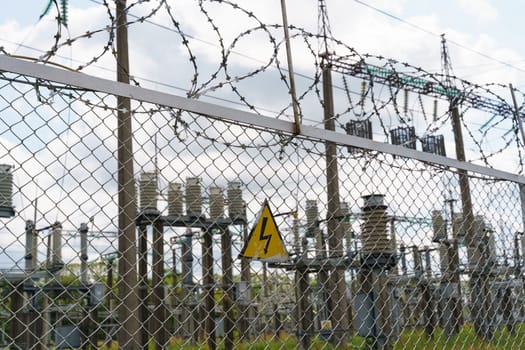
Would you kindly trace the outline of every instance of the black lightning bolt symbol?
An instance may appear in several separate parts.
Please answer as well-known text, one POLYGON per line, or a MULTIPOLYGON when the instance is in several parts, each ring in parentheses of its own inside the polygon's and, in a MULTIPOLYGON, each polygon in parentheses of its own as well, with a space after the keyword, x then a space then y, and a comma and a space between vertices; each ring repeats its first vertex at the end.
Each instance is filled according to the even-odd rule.
POLYGON ((272 237, 270 233, 270 235, 264 235, 264 233, 267 221, 268 218, 264 217, 263 216, 261 227, 259 239, 262 241, 265 240, 266 242, 265 248, 264 249, 264 253, 267 254, 271 238, 272 237))

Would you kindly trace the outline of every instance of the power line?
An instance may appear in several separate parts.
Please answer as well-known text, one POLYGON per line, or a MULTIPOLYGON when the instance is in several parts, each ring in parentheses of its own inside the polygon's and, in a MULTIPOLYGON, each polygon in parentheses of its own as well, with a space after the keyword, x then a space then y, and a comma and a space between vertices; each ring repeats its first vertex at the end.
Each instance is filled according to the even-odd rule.
MULTIPOLYGON (((418 88, 420 93, 425 93, 426 89, 431 88, 435 94, 448 96, 451 92, 443 90, 440 86, 436 86, 439 76, 435 74, 431 74, 417 67, 380 56, 376 56, 367 54, 363 55, 359 55, 351 48, 334 38, 328 38, 338 45, 341 45, 354 54, 347 56, 355 59, 354 55, 361 58, 358 64, 354 63, 350 68, 355 69, 355 73, 350 74, 357 78, 362 78, 367 81, 386 82, 389 87, 397 84, 397 90, 394 95, 392 92, 390 98, 383 102, 379 99, 382 93, 376 94, 371 97, 371 103, 375 106, 368 115, 371 117, 376 116, 381 120, 379 113, 382 109, 390 114, 386 106, 390 101, 394 103, 394 110, 396 115, 404 122, 400 116, 400 112, 396 110, 395 99, 399 92, 408 87, 418 88), (375 59, 381 62, 387 62, 377 66, 371 65, 365 62, 363 57, 375 59), (409 68, 413 70, 410 76, 400 71, 405 71, 409 68), (392 81, 389 80, 392 78, 397 78, 392 81), (426 83, 432 83, 431 85, 426 83)), ((215 99, 226 102, 242 106, 247 106, 251 109, 256 111, 260 110, 277 114, 277 118, 282 115, 286 115, 286 107, 279 112, 271 111, 267 108, 263 108, 244 102, 247 100, 240 92, 234 84, 241 80, 263 71, 267 68, 274 67, 281 72, 286 70, 280 67, 276 61, 270 60, 269 62, 260 60, 260 58, 254 58, 241 53, 235 53, 252 60, 259 62, 267 62, 267 65, 248 75, 231 78, 226 71, 226 81, 204 89, 212 81, 218 77, 215 72, 209 81, 204 83, 199 89, 195 90, 195 94, 189 94, 189 96, 197 97, 198 96, 215 99), (208 95, 208 93, 226 85, 231 85, 233 92, 239 96, 240 102, 225 98, 217 97, 208 95)), ((175 29, 162 24, 157 24, 147 17, 138 17, 128 13, 129 16, 137 19, 137 21, 128 23, 129 24, 144 22, 175 33, 182 36, 184 45, 188 45, 188 39, 195 40, 213 46, 218 47, 218 45, 208 41, 203 40, 187 34, 183 31, 178 21, 172 17, 173 25, 177 28, 175 29)), ((469 88, 467 98, 471 98, 474 106, 479 108, 479 101, 473 98, 478 96, 474 92, 481 89, 493 97, 498 97, 486 88, 475 85, 462 80, 463 86, 463 90, 469 88)), ((312 76, 300 75, 315 82, 307 90, 304 95, 313 91, 321 98, 317 85, 319 81, 318 72, 313 79, 312 76)), ((308 38, 324 38, 322 36, 305 32, 303 29, 293 27, 301 34, 306 42, 308 38)), ((168 84, 159 82, 144 78, 138 78, 141 80, 187 92, 187 90, 168 84)), ((195 64, 195 57, 188 46, 188 55, 190 55, 190 61, 194 63, 195 69, 194 86, 196 86, 196 78, 198 74, 195 64)), ((260 24, 259 28, 263 28, 270 35, 274 34, 269 32, 270 29, 277 28, 272 25, 267 25, 257 20, 260 24)), ((89 35, 83 35, 73 39, 69 39, 59 46, 64 46, 64 45, 82 38, 89 38, 89 35)), ((228 49, 228 55, 222 52, 224 65, 226 65, 229 54, 235 51, 228 49)), ((271 37, 270 41, 274 44, 275 56, 276 58, 279 47, 276 43, 275 39, 271 37)), ((235 41, 250 33, 253 28, 239 34, 235 41)), ((490 104, 489 107, 498 107, 502 104, 505 104, 500 97, 495 105, 490 104)), ((340 116, 352 111, 351 106, 340 114, 335 115, 336 120, 340 116)), ((378 10, 389 16, 401 21, 405 21, 384 11, 378 10)), ((340 64, 345 63, 337 61, 333 63, 335 68, 340 64)), ((213 27, 221 39, 222 44, 221 36, 212 21, 213 27)), ((62 57, 57 54, 56 49, 51 56, 62 57)), ((218 141, 213 137, 207 136, 210 141, 218 141)), ((326 40, 329 32, 325 31, 324 39, 326 40)), ((304 118, 305 121, 316 123, 308 118, 304 118)), ((253 17, 252 12, 246 13, 247 16, 253 17)), ((423 108, 421 106, 425 122, 426 120, 423 108)), ((353 91, 347 91, 347 93, 358 94, 353 91)), ((386 135, 389 131, 383 126, 386 135)), ((494 108, 490 108, 489 112, 493 112, 494 108)), ((415 25, 420 30, 426 30, 415 25)), ((310 52, 316 57, 316 52, 310 52)), ((458 90, 453 94, 462 92, 458 90)), ((481 102, 486 102, 489 100, 485 99, 481 102)), ((113 24, 114 19, 110 16, 113 24)), ((88 65, 77 69, 80 70, 88 65)), ((478 144, 479 149, 483 148, 478 144)), ((206 12, 201 7, 201 11, 206 12)), ((67 59, 72 61, 72 57, 67 59)), ((47 59, 47 63, 52 63, 47 59)), ((498 115, 502 112, 498 110, 498 115)), ((345 74, 344 69, 341 73, 345 74)), ((427 124, 428 127, 433 124, 427 124)), ((334 86, 338 89, 342 88, 334 86)), ((428 33, 435 35, 431 32, 428 33)), ((114 71, 107 69, 109 71, 114 71)))
MULTIPOLYGON (((392 14, 386 11, 366 3, 361 0, 353 0, 357 3, 368 8, 373 10, 397 21, 404 23, 404 24, 423 32, 436 37, 442 36, 427 29, 412 23, 402 18, 392 14)), ((467 46, 456 41, 451 40, 447 37, 447 42, 455 45, 465 50, 469 51, 487 59, 491 60, 505 66, 519 71, 525 73, 525 69, 520 68, 510 63, 493 57, 480 51, 471 48, 467 46)))

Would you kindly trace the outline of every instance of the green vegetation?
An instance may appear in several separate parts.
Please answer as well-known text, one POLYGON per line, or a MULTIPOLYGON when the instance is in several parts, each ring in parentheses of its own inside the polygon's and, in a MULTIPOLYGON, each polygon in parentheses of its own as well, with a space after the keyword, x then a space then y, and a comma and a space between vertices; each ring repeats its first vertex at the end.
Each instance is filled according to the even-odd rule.
POLYGON ((525 324, 517 325, 514 336, 505 329, 501 329, 495 332, 493 340, 489 341, 484 340, 477 337, 472 326, 465 326, 458 335, 448 339, 442 330, 437 331, 433 338, 429 338, 422 330, 416 329, 404 331, 399 340, 395 345, 394 349, 406 349, 427 350, 434 349, 445 350, 449 349, 482 350, 502 350, 525 349, 525 324))
MULTIPOLYGON (((525 323, 516 327, 515 334, 511 334, 505 329, 497 330, 492 341, 482 340, 476 336, 472 326, 465 326, 459 334, 448 339, 442 330, 436 330, 434 337, 430 338, 420 329, 410 329, 406 330, 401 334, 400 338, 394 345, 394 350, 453 350, 457 349, 472 350, 510 350, 525 349, 525 323)), ((298 348, 297 340, 294 336, 284 334, 278 339, 270 335, 266 336, 262 336, 250 342, 240 343, 236 345, 235 349, 240 350, 289 350, 298 348)), ((189 345, 181 339, 172 338, 170 342, 169 350, 206 350, 206 346, 204 343, 200 345, 189 345)), ((370 345, 363 337, 353 336, 347 345, 342 348, 347 349, 360 349, 365 350, 370 349, 370 345)), ((309 349, 318 350, 335 350, 336 348, 328 342, 318 338, 314 338, 309 349)), ((219 350, 224 349, 223 343, 219 342, 218 347, 219 350)), ((105 349, 117 349, 117 347, 105 349)), ((153 346, 149 348, 153 350, 153 346)))

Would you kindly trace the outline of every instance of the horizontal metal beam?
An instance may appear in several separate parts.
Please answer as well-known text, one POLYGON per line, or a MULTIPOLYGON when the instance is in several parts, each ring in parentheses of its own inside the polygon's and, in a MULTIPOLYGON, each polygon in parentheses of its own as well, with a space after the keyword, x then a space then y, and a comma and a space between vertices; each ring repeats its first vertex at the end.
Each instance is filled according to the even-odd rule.
POLYGON ((476 109, 510 118, 514 117, 514 109, 508 103, 470 92, 465 94, 461 90, 454 88, 447 88, 438 81, 432 81, 423 77, 429 77, 428 73, 422 71, 422 77, 417 76, 395 71, 396 70, 376 66, 359 61, 354 63, 344 61, 333 58, 333 69, 341 74, 348 75, 368 80, 372 78, 374 82, 395 87, 401 89, 409 89, 410 91, 429 96, 443 98, 449 100, 453 98, 457 98, 457 102, 470 106, 476 109))
MULTIPOLYGON (((294 123, 218 105, 143 88, 66 70, 13 58, 5 55, 0 55, 0 71, 10 72, 64 84, 76 87, 130 98, 136 100, 183 110, 210 117, 215 119, 243 124, 287 134, 294 135, 294 123)), ((303 137, 320 141, 330 141, 341 145, 357 147, 409 158, 450 168, 460 169, 470 172, 499 179, 525 184, 525 177, 516 174, 441 156, 410 149, 400 146, 371 140, 306 125, 302 125, 300 134, 295 137, 303 137)))
POLYGON ((24 270, 16 270, 10 269, 12 270, 0 270, 0 281, 17 281, 36 280, 44 278, 51 277, 52 275, 50 272, 41 270, 36 271, 32 270, 28 271, 24 270))

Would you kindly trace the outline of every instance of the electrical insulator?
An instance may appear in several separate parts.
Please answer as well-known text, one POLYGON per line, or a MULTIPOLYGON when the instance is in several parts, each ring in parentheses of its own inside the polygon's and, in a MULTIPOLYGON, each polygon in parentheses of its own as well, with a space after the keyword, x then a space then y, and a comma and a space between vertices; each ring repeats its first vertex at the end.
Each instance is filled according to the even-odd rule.
POLYGON ((187 177, 186 180, 186 212, 188 216, 200 216, 202 212, 202 198, 201 189, 200 178, 196 177, 187 177))
POLYGON ((239 219, 246 219, 245 206, 242 196, 241 182, 229 182, 227 187, 228 207, 228 212, 230 219, 234 220, 239 219))
POLYGON ((295 211, 293 217, 292 226, 292 230, 294 242, 294 250, 296 254, 300 253, 301 249, 301 241, 299 235, 299 220, 297 215, 297 211, 295 211))
POLYGON ((62 255, 62 224, 57 221, 52 225, 51 242, 51 267, 54 269, 58 269, 63 266, 62 255))
POLYGON ((353 235, 352 228, 350 220, 349 209, 348 204, 345 202, 341 202, 340 205, 341 215, 343 216, 340 222, 342 227, 344 238, 345 236, 346 244, 346 250, 348 254, 351 250, 351 246, 353 235))
POLYGON ((437 99, 434 99, 433 112, 433 120, 436 121, 438 120, 438 103, 437 99))
POLYGON ((0 217, 10 217, 14 215, 14 212, 12 203, 12 199, 13 179, 11 170, 12 168, 10 165, 0 164, 0 217))
POLYGON ((140 195, 140 210, 157 209, 157 176, 155 172, 143 172, 140 177, 139 185, 140 195))
POLYGON ((407 116, 408 114, 408 101, 409 91, 410 90, 406 89, 404 91, 404 115, 407 116))
POLYGON ((306 237, 313 238, 318 236, 319 232, 319 214, 316 200, 306 200, 306 214, 307 224, 306 233, 306 237))
POLYGON ((210 217, 214 219, 224 217, 224 197, 222 188, 218 187, 211 187, 210 190, 209 200, 210 206, 210 217))
POLYGON ((168 186, 168 215, 173 216, 179 216, 183 215, 183 204, 182 183, 177 183, 171 182, 168 186))
POLYGON ((364 108, 366 93, 367 85, 366 81, 362 81, 361 86, 361 99, 360 104, 362 108, 364 108))
POLYGON ((33 238, 35 227, 34 223, 31 219, 26 221, 25 231, 26 235, 25 244, 25 268, 28 272, 33 267, 32 260, 37 258, 32 255, 32 252, 33 238))
POLYGON ((387 226, 389 218, 386 212, 387 206, 383 203, 384 196, 379 194, 373 194, 371 195, 363 196, 364 204, 362 209, 363 213, 363 221, 361 229, 361 234, 363 246, 362 248, 363 252, 370 253, 392 253, 392 246, 387 234, 387 226))

